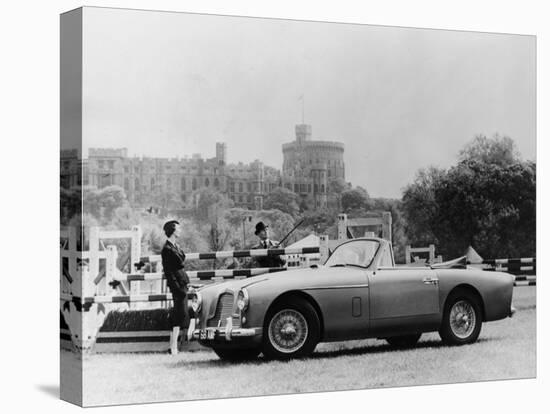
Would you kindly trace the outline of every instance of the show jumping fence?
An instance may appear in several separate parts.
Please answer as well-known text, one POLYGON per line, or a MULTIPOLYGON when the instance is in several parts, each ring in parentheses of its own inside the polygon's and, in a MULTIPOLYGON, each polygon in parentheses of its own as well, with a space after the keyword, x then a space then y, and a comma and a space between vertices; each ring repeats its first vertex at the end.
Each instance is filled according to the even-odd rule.
MULTIPOLYGON (((162 270, 162 261, 160 255, 141 256, 141 230, 138 225, 127 231, 105 231, 95 227, 90 228, 89 247, 88 251, 77 250, 76 228, 68 228, 61 231, 61 267, 60 290, 61 310, 68 329, 62 329, 61 338, 66 341, 69 334, 73 346, 83 350, 90 350, 97 342, 102 343, 106 333, 100 333, 106 314, 113 310, 153 308, 165 307, 172 298, 166 287, 166 283, 162 270), (120 239, 130 239, 130 248, 120 256, 116 245, 104 243, 120 239), (141 281, 155 284, 149 286, 150 293, 141 293, 141 281), (154 272, 147 272, 142 269, 147 263, 154 272)), ((198 253, 186 253, 186 260, 200 260, 230 258, 261 257, 280 255, 290 255, 302 257, 301 263, 305 266, 309 266, 309 257, 319 256, 319 247, 314 247, 263 249, 198 253)), ((247 269, 221 269, 198 271, 187 271, 193 289, 203 285, 197 283, 214 283, 228 279, 235 279, 288 270, 286 268, 251 268, 247 269)), ((131 333, 125 332, 120 335, 124 337, 134 336, 142 343, 141 350, 151 349, 147 346, 154 342, 158 347, 158 340, 151 340, 155 336, 150 332, 144 336, 138 332, 131 333)), ((108 333, 110 343, 116 339, 116 333, 108 333)), ((167 332, 159 331, 162 338, 166 339, 167 332)), ((190 297, 194 296, 191 290, 190 297)))
POLYGON ((489 271, 496 271, 509 273, 515 276, 514 286, 536 286, 536 258, 509 258, 505 259, 484 259, 481 264, 476 264, 484 270, 489 271))

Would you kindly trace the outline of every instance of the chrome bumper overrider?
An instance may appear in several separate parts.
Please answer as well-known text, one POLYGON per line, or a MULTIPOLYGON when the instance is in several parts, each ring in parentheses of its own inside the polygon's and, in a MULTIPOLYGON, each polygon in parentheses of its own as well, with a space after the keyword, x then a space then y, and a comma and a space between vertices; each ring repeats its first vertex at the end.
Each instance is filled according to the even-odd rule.
POLYGON ((228 341, 232 340, 234 338, 251 337, 262 334, 262 328, 249 328, 233 327, 232 325, 231 318, 227 318, 227 324, 223 327, 209 327, 202 329, 196 329, 197 321, 196 319, 192 319, 188 329, 187 335, 189 340, 197 339, 208 340, 217 340, 224 339, 228 341), (201 338, 201 332, 205 337, 201 338))
POLYGON ((509 317, 513 317, 513 316, 516 312, 516 310, 512 305, 510 309, 509 317))

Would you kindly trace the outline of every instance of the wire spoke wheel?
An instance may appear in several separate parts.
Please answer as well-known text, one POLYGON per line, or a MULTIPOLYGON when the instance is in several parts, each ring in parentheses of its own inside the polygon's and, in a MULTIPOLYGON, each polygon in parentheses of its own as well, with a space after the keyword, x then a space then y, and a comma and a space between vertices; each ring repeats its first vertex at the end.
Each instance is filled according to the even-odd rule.
POLYGON ((474 308, 470 302, 464 300, 460 300, 453 305, 449 314, 449 321, 452 332, 459 338, 464 339, 469 337, 474 331, 476 324, 476 313, 474 308))
POLYGON ((300 349, 305 343, 307 339, 309 330, 308 324, 306 318, 298 310, 292 309, 283 309, 274 315, 269 323, 268 332, 269 341, 276 350, 282 353, 293 353, 300 349))

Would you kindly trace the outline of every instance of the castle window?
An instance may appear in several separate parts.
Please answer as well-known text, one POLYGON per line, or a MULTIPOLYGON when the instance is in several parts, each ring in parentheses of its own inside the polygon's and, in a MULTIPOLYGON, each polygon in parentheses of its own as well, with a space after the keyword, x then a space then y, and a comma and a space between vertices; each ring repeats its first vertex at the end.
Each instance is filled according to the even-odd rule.
POLYGON ((235 192, 235 184, 234 182, 230 182, 229 189, 230 187, 230 192, 235 192))
POLYGON ((99 160, 98 163, 98 168, 103 169, 105 165, 104 166, 104 162, 103 160, 99 160))
POLYGON ((152 190, 155 184, 155 179, 153 178, 151 178, 150 183, 150 187, 152 190))
POLYGON ((124 172, 127 173, 129 173, 129 167, 127 166, 124 167, 124 172))
MULTIPOLYGON (((239 192, 243 192, 243 184, 241 181, 239 184, 239 192)), ((242 197, 240 197, 241 200, 239 201, 242 201, 242 197)))
POLYGON ((167 178, 167 188, 170 188, 171 186, 171 179, 169 178, 167 178))
POLYGON ((193 178, 192 185, 192 189, 195 190, 197 189, 197 182, 196 178, 193 178))
POLYGON ((252 201, 252 196, 250 195, 248 195, 247 198, 248 203, 251 203, 252 201))
POLYGON ((108 167, 109 169, 113 169, 114 167, 114 162, 113 160, 109 160, 108 163, 108 167))
POLYGON ((214 181, 214 187, 218 188, 219 186, 219 182, 218 178, 215 178, 214 181))
POLYGON ((247 184, 247 191, 250 192, 252 191, 251 184, 249 181, 247 184))
POLYGON ((328 177, 331 177, 331 170, 329 170, 327 171, 328 177))
POLYGON ((181 187, 181 191, 186 191, 186 181, 185 177, 182 177, 180 187, 181 187))
POLYGON ((318 191, 318 184, 314 184, 314 192, 317 193, 318 191))
POLYGON ((209 179, 207 177, 205 180, 205 186, 208 187, 210 183, 209 179))
POLYGON ((130 179, 126 178, 124 180, 124 188, 127 192, 129 189, 129 180, 130 179))
POLYGON ((308 193, 311 193, 311 184, 308 184, 308 193))
POLYGON ((325 192, 325 188, 324 184, 321 184, 321 193, 324 193, 325 192))
POLYGON ((140 182, 138 178, 135 178, 134 185, 134 189, 135 191, 139 191, 140 189, 140 182))
POLYGON ((299 192, 299 186, 298 184, 294 184, 294 192, 297 193, 299 192))

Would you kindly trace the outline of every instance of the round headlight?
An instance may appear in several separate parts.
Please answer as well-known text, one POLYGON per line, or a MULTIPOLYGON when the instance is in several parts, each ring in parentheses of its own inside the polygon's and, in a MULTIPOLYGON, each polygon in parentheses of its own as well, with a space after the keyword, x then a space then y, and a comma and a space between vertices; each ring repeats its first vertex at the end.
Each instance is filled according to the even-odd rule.
POLYGON ((194 312, 196 313, 200 311, 202 306, 202 297, 200 293, 201 292, 195 292, 195 296, 191 301, 191 306, 194 312))
POLYGON ((237 299, 237 306, 240 311, 243 311, 247 309, 249 301, 247 290, 243 289, 239 291, 237 299))

